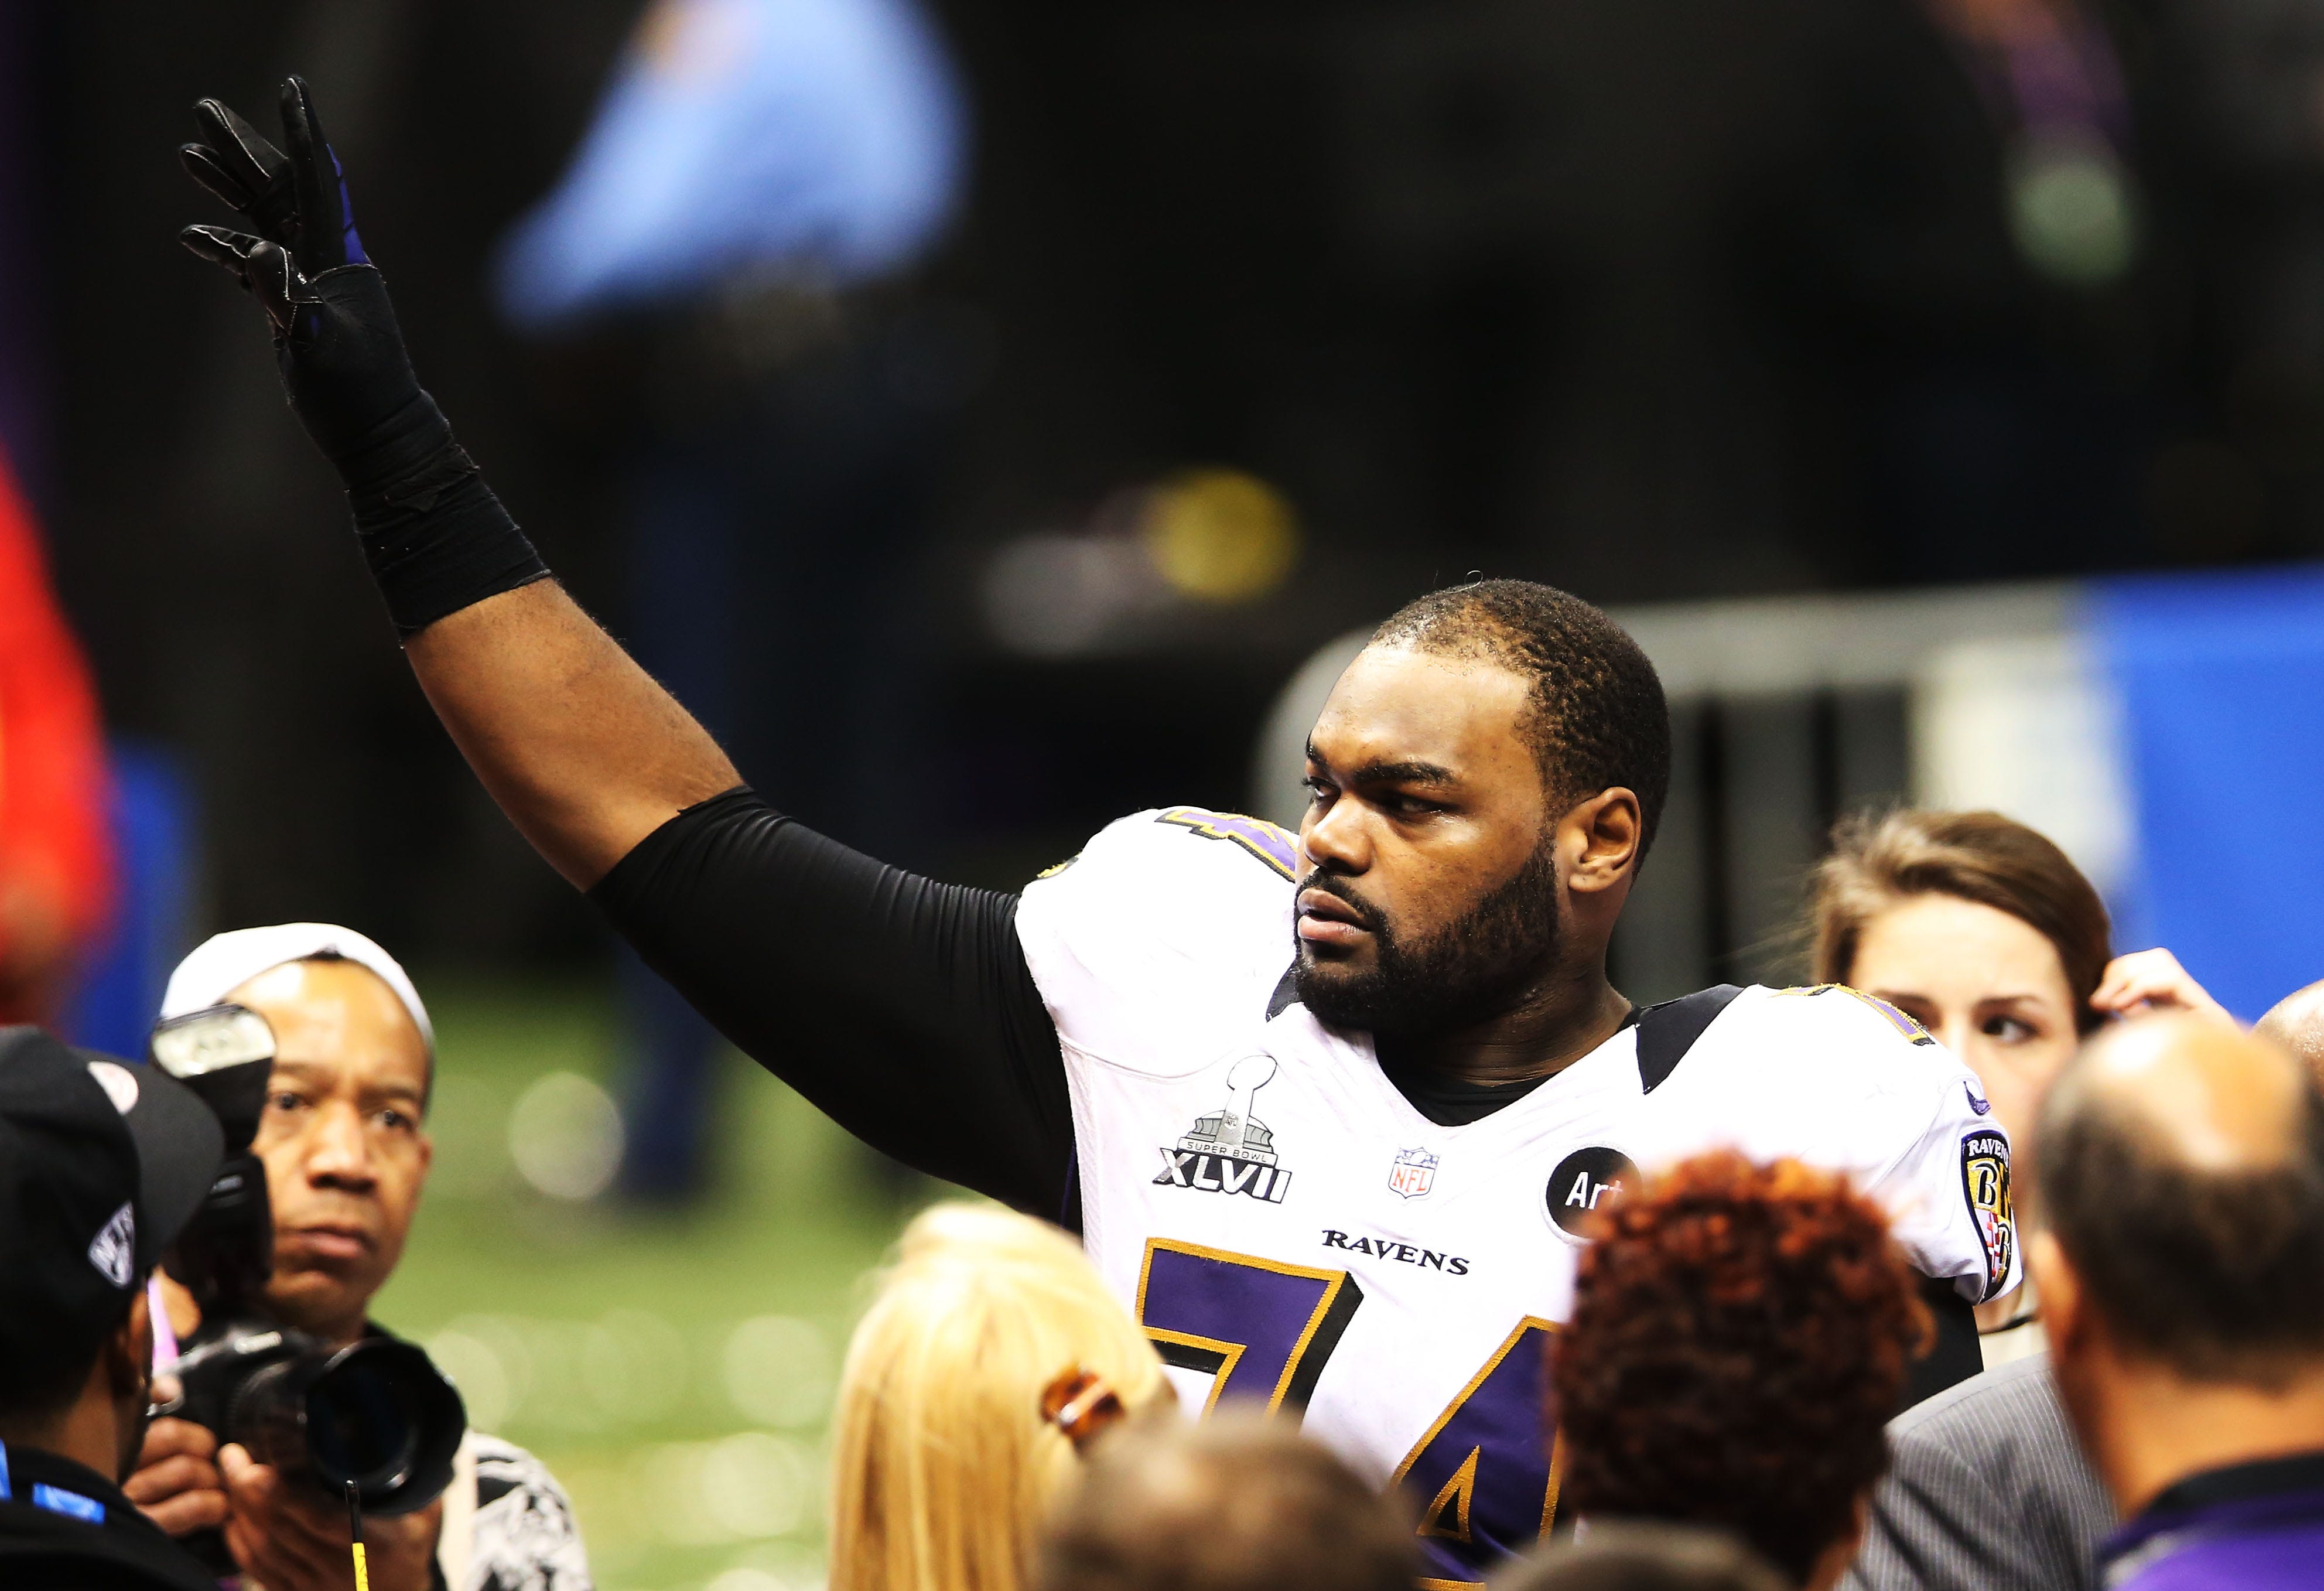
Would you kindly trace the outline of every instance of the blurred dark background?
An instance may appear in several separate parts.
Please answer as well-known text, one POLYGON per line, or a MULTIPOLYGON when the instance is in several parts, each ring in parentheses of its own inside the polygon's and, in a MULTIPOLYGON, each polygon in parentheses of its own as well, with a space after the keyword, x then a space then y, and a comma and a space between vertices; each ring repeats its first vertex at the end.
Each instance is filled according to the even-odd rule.
MULTIPOLYGON (((959 71, 971 129, 965 196, 939 247, 876 288, 884 411, 916 414, 900 463, 869 462, 911 523, 862 547, 894 645, 856 777, 825 779, 814 716, 754 736, 749 690, 722 727, 771 799, 855 844, 963 880, 1013 885, 1113 815, 1164 800, 1240 805, 1255 729, 1275 689, 1317 643, 1472 569, 1547 579, 1609 603, 2281 559, 2324 550, 2324 0, 942 0, 930 14, 959 71)), ((460 764, 410 680, 346 534, 343 501, 282 406, 256 311, 173 244, 180 225, 216 217, 174 162, 196 97, 215 93, 271 129, 275 82, 295 69, 312 81, 424 379, 555 569, 619 634, 656 622, 632 513, 641 452, 718 430, 746 458, 760 376, 735 371, 735 295, 520 338, 493 300, 492 261, 509 226, 558 181, 643 9, 633 0, 17 0, 6 8, 5 336, 12 356, 0 408, 115 732, 173 750, 199 798, 205 926, 309 917, 351 921, 414 957, 506 967, 599 960, 606 946, 588 911, 519 841, 460 764)), ((741 614, 735 646, 786 658, 783 695, 843 700, 862 664, 779 603, 741 614)), ((781 576, 814 597, 812 560, 781 576)))

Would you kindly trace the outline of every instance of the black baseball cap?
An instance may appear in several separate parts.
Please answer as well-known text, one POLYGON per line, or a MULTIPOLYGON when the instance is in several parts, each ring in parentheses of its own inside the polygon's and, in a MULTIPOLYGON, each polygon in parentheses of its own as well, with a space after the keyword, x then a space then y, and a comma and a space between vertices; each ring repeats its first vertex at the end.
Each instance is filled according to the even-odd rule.
POLYGON ((70 1047, 37 1027, 0 1027, 0 1359, 13 1385, 27 1385, 29 1374, 64 1373, 82 1364, 119 1325, 134 1294, 161 1253, 203 1202, 223 1159, 224 1133, 215 1115, 193 1092, 152 1066, 70 1047))

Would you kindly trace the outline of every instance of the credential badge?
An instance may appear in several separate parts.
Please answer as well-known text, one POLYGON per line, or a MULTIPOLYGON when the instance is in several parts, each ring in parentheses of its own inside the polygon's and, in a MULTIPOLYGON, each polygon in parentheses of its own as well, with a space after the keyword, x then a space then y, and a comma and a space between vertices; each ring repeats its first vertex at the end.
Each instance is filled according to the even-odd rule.
POLYGON ((1401 1197, 1409 1199, 1426 1196, 1432 1190, 1434 1174, 1439 1163, 1438 1158, 1422 1148, 1401 1150, 1396 1156, 1388 1179, 1389 1189, 1401 1197))
POLYGON ((1282 1204, 1292 1174, 1281 1166, 1269 1128, 1250 1115, 1250 1101, 1276 1073, 1277 1062, 1260 1053, 1239 1059, 1227 1073, 1227 1103, 1220 1109, 1201 1116, 1174 1148, 1161 1148, 1163 1167, 1153 1184, 1250 1196, 1268 1202, 1282 1204))

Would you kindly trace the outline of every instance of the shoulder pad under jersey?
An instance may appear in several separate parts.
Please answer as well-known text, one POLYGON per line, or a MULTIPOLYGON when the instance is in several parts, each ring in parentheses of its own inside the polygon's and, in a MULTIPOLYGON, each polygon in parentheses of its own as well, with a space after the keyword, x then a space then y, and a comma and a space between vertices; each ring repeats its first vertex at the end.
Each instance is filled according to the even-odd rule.
MULTIPOLYGON (((1659 1078, 1646 1078, 1671 1142, 1728 1141, 1757 1161, 1790 1154, 1827 1168, 1845 1170, 1887 1209, 1898 1244, 1925 1274, 1950 1279, 1974 1301, 2015 1287, 2019 1265, 2006 1133, 1997 1124, 1975 1074, 1910 1018, 1886 1003, 1840 985, 1777 990, 1755 987, 1728 995, 1659 1078)), ((1641 1066, 1645 1073, 1651 1011, 1641 1022, 1641 1066)))
POLYGON ((1087 1055, 1166 1076, 1195 1068, 1265 1022, 1271 994, 1291 960, 1293 881, 1297 868, 1295 837, 1263 820, 1188 807, 1170 807, 1131 815, 1102 828, 1076 857, 1045 873, 1025 890, 1017 916, 1017 930, 1036 981, 1062 1039, 1087 1055))

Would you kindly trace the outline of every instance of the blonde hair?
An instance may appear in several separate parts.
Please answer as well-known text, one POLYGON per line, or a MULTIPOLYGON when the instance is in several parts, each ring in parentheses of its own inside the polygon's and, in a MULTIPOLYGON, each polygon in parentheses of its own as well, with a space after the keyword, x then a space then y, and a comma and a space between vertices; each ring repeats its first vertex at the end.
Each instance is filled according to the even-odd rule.
POLYGON ((1040 1394, 1056 1376, 1079 1364, 1097 1372, 1133 1411, 1153 1401, 1167 1387, 1157 1354, 1070 1236, 1048 1225, 991 1207, 947 1204, 914 1219, 847 1351, 835 1413, 830 1585, 834 1591, 1020 1591, 1031 1580, 1042 1517, 1076 1466, 1070 1443, 1040 1415, 1040 1394))

